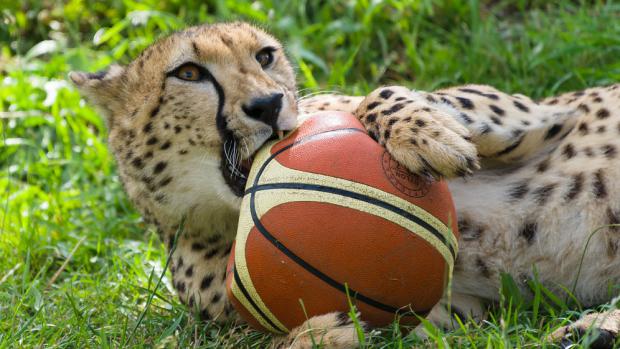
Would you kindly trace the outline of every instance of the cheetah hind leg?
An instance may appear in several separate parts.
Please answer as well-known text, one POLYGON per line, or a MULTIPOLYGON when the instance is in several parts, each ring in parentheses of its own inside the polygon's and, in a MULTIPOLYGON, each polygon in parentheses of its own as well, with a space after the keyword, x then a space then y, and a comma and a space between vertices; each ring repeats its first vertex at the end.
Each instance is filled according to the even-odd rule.
POLYGON ((404 87, 396 86, 378 88, 368 95, 357 108, 355 114, 362 122, 371 136, 387 149, 394 159, 414 173, 438 179, 469 175, 479 167, 476 145, 471 142, 470 131, 445 112, 434 107, 422 98, 416 98, 415 93, 404 87))
MULTIPOLYGON (((301 325, 295 328, 285 337, 279 337, 273 341, 272 348, 302 349, 315 347, 341 349, 359 348, 359 339, 356 327, 348 314, 339 312, 330 313, 310 318, 301 325)), ((366 327, 362 322, 361 326, 366 327)))
POLYGON ((559 342, 562 348, 572 347, 574 343, 585 336, 591 337, 591 341, 588 347, 593 348, 609 349, 613 348, 620 343, 620 308, 620 297, 618 297, 610 303, 615 307, 605 312, 597 312, 586 314, 574 323, 562 327, 554 331, 548 338, 550 342, 559 342))

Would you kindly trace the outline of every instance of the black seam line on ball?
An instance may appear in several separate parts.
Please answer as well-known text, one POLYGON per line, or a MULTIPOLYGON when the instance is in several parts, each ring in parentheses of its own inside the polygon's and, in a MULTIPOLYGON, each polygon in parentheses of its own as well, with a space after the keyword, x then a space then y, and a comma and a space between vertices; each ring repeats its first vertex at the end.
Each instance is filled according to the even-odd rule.
MULTIPOLYGON (((256 213, 255 200, 256 190, 250 193, 250 210, 252 219, 254 224, 262 235, 271 243, 282 252, 302 267, 334 288, 346 294, 347 287, 323 273, 311 265, 295 254, 275 238, 261 223, 256 213)), ((284 147, 273 154, 262 164, 258 172, 254 181, 254 187, 258 187, 258 182, 268 164, 283 152, 300 143, 304 143, 329 133, 349 133, 358 132, 366 134, 366 132, 358 128, 345 128, 341 129, 333 130, 307 136, 297 140, 291 144, 284 147)), ((350 288, 349 292, 356 299, 381 310, 392 313, 399 313, 400 309, 384 304, 368 297, 350 288)), ((430 310, 422 310, 417 313, 425 313, 430 310)), ((404 314, 404 316, 410 316, 416 314, 404 314)))
MULTIPOLYGON (((263 236, 273 245, 284 254, 303 268, 332 287, 346 294, 348 289, 351 298, 356 299, 376 308, 387 312, 397 314, 400 309, 380 302, 362 294, 354 289, 347 287, 338 281, 333 279, 308 263, 290 250, 275 238, 261 223, 256 212, 255 203, 255 192, 251 192, 250 209, 254 225, 263 236)), ((425 312, 428 310, 424 310, 421 312, 425 312)), ((408 316, 406 313, 404 316, 408 316)))
POLYGON ((273 328, 285 332, 281 328, 271 321, 257 305, 249 294, 247 290, 243 284, 238 274, 236 267, 233 267, 233 276, 237 285, 243 294, 250 303, 254 309, 262 318, 264 320, 273 328))
POLYGON ((453 258, 456 258, 456 253, 451 243, 433 226, 416 216, 402 209, 384 201, 362 194, 338 188, 313 184, 301 183, 273 183, 254 186, 246 190, 246 194, 265 190, 278 189, 289 189, 315 191, 339 195, 361 201, 383 208, 414 222, 430 232, 442 242, 448 249, 453 258))
MULTIPOLYGON (((341 189, 324 186, 316 186, 314 187, 330 188, 331 192, 338 191, 337 193, 341 195, 350 197, 365 201, 387 209, 417 223, 427 229, 441 241, 446 245, 454 260, 456 257, 456 252, 453 247, 446 238, 431 225, 406 211, 383 201, 353 192, 341 189)), ((254 180, 253 186, 245 191, 245 195, 257 190, 264 185, 259 185, 258 183, 268 165, 272 161, 280 154, 294 146, 310 141, 330 133, 349 133, 358 132, 367 134, 367 132, 358 128, 343 128, 306 136, 295 141, 272 154, 261 166, 254 180)), ((299 185, 312 186, 308 184, 290 183, 293 185, 299 185)), ((313 188, 308 190, 328 191, 313 188)), ((281 185, 279 184, 269 184, 272 185, 281 185)), ((305 189, 303 188, 293 188, 296 189, 305 189)))

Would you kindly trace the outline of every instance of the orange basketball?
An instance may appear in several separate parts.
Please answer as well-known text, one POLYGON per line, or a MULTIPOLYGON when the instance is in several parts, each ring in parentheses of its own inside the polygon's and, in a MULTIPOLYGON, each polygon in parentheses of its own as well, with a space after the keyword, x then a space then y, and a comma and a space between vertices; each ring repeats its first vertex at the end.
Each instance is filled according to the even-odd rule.
POLYGON ((228 267, 227 288, 229 298, 245 320, 258 329, 284 334, 302 323, 309 317, 335 311, 349 312, 349 300, 361 313, 361 319, 374 326, 391 324, 397 314, 401 315, 401 323, 416 324, 418 316, 425 316, 442 296, 456 256, 458 238, 455 210, 447 185, 442 181, 432 181, 413 175, 392 159, 386 150, 369 137, 360 122, 349 113, 325 112, 311 117, 283 140, 266 144, 256 155, 249 176, 242 204, 237 237, 228 267))

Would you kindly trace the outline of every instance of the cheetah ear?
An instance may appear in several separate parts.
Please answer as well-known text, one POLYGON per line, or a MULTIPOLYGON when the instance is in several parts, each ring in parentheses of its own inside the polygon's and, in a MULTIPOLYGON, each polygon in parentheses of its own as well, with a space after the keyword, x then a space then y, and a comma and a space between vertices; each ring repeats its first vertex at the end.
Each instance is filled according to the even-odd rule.
POLYGON ((69 78, 74 84, 85 98, 99 109, 110 122, 113 115, 119 112, 124 105, 124 99, 125 95, 124 91, 125 83, 125 68, 119 65, 111 65, 108 69, 94 73, 78 72, 69 72, 69 78))

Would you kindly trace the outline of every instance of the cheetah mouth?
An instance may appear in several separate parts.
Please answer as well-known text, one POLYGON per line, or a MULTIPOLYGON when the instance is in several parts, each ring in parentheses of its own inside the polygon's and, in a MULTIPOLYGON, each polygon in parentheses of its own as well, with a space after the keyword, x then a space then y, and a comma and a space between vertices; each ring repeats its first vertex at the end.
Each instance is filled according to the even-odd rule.
POLYGON ((234 139, 230 139, 223 143, 221 151, 222 152, 221 161, 221 171, 227 185, 237 197, 242 197, 244 194, 246 185, 256 152, 266 143, 272 140, 278 139, 278 135, 275 134, 258 146, 256 150, 249 156, 245 158, 242 158, 239 150, 239 144, 244 144, 234 139))
POLYGON ((243 196, 248 177, 254 160, 254 154, 245 159, 239 159, 237 155, 228 151, 227 147, 223 146, 222 150, 223 156, 222 155, 221 171, 226 183, 236 196, 241 197, 243 196))

